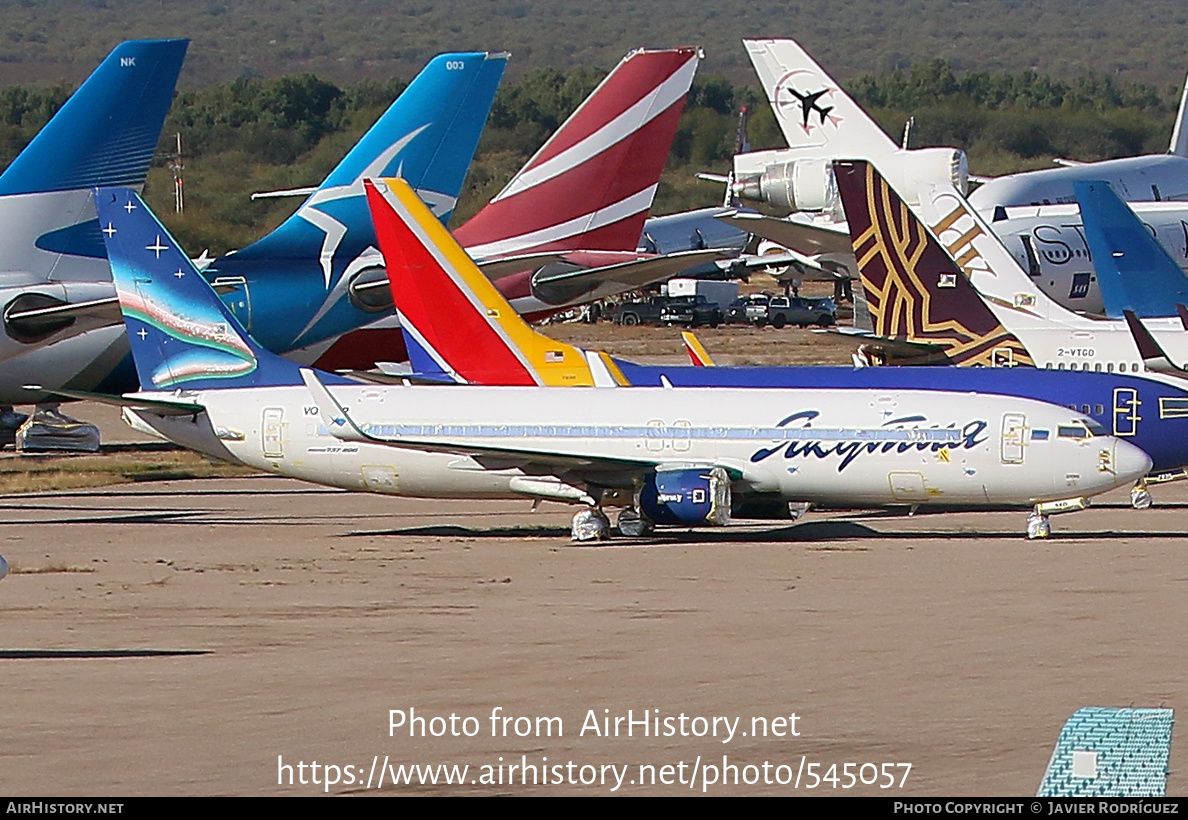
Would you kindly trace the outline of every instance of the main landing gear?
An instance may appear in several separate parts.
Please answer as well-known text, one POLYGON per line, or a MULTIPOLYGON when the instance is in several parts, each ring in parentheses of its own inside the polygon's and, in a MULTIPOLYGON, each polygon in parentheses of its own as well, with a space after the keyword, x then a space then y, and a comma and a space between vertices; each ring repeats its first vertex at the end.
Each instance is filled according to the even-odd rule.
MULTIPOLYGON (((613 534, 608 516, 601 508, 587 507, 574 514, 571 525, 571 539, 575 542, 586 542, 606 540, 613 534)), ((655 525, 635 507, 624 507, 619 512, 615 529, 622 535, 628 537, 641 537, 651 534, 655 525)))
POLYGON ((600 507, 588 507, 578 511, 573 517, 571 525, 571 540, 575 542, 586 542, 606 540, 609 536, 611 527, 609 519, 600 507))

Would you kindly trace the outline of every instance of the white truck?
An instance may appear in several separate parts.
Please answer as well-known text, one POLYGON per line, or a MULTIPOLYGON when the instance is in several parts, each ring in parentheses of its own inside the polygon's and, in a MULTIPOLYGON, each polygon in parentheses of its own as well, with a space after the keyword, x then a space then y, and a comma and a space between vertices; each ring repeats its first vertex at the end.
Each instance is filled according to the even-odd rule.
POLYGON ((717 305, 724 315, 728 310, 731 304, 739 298, 739 286, 737 281, 723 281, 682 278, 675 278, 668 281, 666 289, 667 296, 691 296, 704 295, 708 301, 717 305))

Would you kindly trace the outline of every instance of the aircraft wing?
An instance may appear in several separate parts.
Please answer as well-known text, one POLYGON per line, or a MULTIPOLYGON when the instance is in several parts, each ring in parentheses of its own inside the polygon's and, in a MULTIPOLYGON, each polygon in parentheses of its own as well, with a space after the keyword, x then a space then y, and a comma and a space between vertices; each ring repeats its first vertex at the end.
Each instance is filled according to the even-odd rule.
MULTIPOLYGON (((769 268, 794 268, 796 278, 818 281, 832 281, 852 278, 843 270, 830 270, 813 259, 793 251, 787 251, 782 253, 746 254, 728 262, 719 263, 720 267, 736 276, 747 275, 754 271, 769 268)), ((782 276, 777 275, 777 279, 788 278, 789 273, 782 276)))
MULTIPOLYGON (((92 401, 112 406, 140 411, 162 416, 185 416, 205 412, 205 407, 201 404, 179 400, 139 397, 135 394, 119 395, 60 389, 48 389, 47 400, 55 399, 92 401)), ((47 389, 39 385, 25 385, 24 389, 36 392, 46 391, 47 389)))
POLYGON ((819 225, 811 225, 759 214, 743 212, 734 212, 721 215, 717 218, 752 234, 806 254, 841 253, 852 253, 853 249, 848 228, 819 225))
POLYGON ((852 327, 836 327, 827 329, 818 329, 813 332, 844 336, 853 339, 871 347, 879 348, 893 359, 913 359, 937 357, 945 358, 945 348, 938 344, 879 336, 870 331, 852 327))
POLYGON ((375 435, 364 429, 352 419, 347 409, 336 400, 312 369, 301 368, 301 375, 317 406, 323 421, 332 435, 342 440, 380 444, 397 448, 498 460, 501 467, 511 464, 520 466, 533 465, 576 472, 583 474, 634 473, 654 468, 658 462, 650 460, 640 460, 598 456, 568 455, 533 449, 493 447, 419 437, 414 439, 398 438, 375 435))
POLYGON ((718 249, 681 251, 660 256, 654 256, 603 266, 563 272, 535 277, 533 284, 538 288, 547 288, 557 286, 575 286, 587 281, 591 285, 591 290, 600 283, 613 283, 621 286, 621 290, 631 290, 668 278, 694 267, 709 263, 713 263, 733 255, 731 252, 718 249))
POLYGON ((542 252, 544 253, 527 254, 505 257, 494 258, 486 261, 475 261, 478 266, 488 279, 495 280, 514 273, 522 271, 536 269, 547 265, 565 261, 567 255, 563 252, 542 252))

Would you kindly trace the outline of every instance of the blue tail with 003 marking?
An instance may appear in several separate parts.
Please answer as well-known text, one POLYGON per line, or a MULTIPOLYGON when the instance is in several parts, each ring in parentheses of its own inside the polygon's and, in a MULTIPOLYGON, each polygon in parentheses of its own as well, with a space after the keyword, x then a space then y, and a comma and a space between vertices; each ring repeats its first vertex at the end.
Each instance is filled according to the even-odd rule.
POLYGON ((241 278, 252 303, 250 327, 271 350, 286 351, 313 344, 374 320, 377 314, 355 306, 347 295, 351 284, 367 272, 382 278, 382 262, 364 193, 363 178, 394 175, 405 179, 443 222, 449 222, 509 57, 502 53, 451 53, 434 58, 295 213, 270 234, 243 249, 215 260, 203 273, 213 277, 241 278))

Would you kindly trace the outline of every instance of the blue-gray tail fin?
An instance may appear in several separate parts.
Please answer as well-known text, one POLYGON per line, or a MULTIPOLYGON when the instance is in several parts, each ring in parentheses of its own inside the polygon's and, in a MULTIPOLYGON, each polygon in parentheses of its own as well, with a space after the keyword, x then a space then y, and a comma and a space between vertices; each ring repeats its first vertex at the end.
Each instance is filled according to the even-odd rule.
POLYGON ((1121 319, 1128 308, 1141 318, 1177 316, 1177 303, 1188 302, 1188 277, 1171 256, 1135 214, 1105 181, 1086 181, 1073 183, 1106 312, 1110 318, 1121 319))

